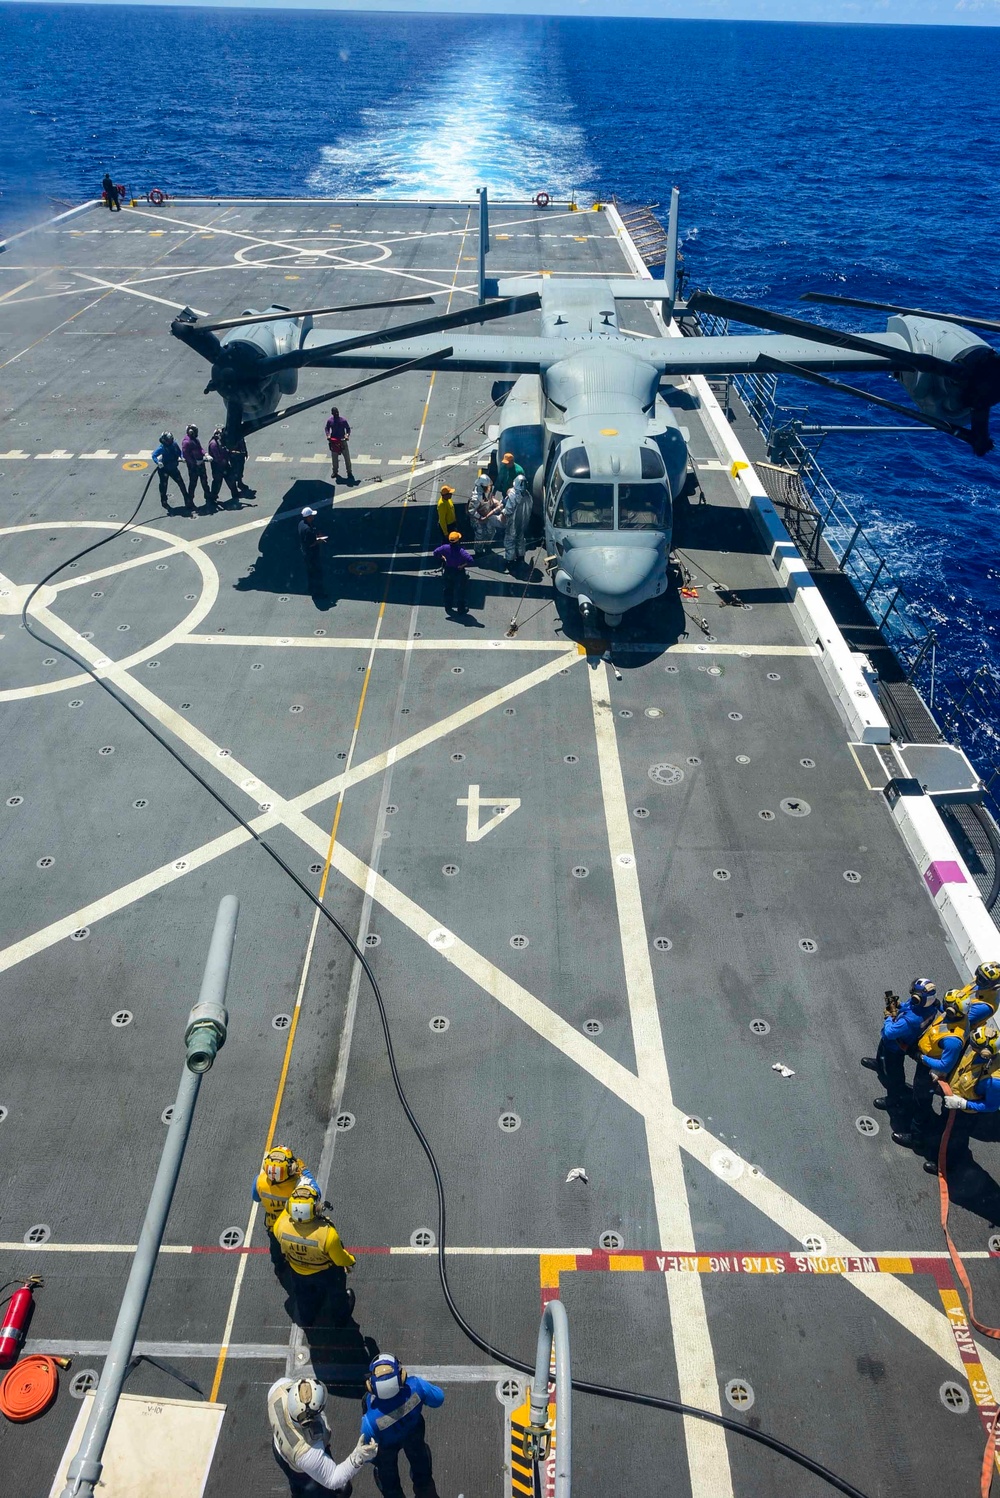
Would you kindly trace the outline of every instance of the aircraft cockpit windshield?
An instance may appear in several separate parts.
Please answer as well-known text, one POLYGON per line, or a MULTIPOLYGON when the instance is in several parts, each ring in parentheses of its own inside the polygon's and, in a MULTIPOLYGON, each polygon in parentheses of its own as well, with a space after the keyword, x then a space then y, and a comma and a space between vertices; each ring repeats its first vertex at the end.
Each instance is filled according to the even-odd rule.
POLYGON ((641 483, 619 483, 618 488, 618 529, 663 529, 666 523, 667 491, 662 483, 645 482, 641 483))
POLYGON ((550 520, 556 528, 613 530, 664 529, 668 518, 668 492, 664 483, 665 469, 661 455, 653 448, 640 448, 640 480, 616 483, 591 481, 589 456, 584 446, 574 446, 550 458, 547 501, 550 520))

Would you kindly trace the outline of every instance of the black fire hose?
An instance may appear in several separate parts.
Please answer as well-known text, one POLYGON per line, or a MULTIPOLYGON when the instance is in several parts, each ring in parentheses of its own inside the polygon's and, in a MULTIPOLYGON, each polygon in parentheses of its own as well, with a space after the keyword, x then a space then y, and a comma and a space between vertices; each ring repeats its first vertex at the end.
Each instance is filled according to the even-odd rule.
MULTIPOLYGON (((273 846, 264 839, 228 799, 169 740, 83 658, 57 640, 46 640, 31 624, 28 611, 35 595, 66 567, 119 537, 136 522, 156 470, 149 473, 137 506, 127 521, 118 529, 58 564, 33 588, 22 607, 21 624, 38 643, 57 652, 85 672, 196 781, 271 858, 346 942, 365 973, 378 1009, 395 1092, 409 1124, 426 1157, 433 1176, 438 1205, 437 1264, 442 1291, 449 1313, 466 1338, 492 1360, 531 1376, 535 1366, 506 1353, 481 1337, 465 1318, 453 1296, 448 1277, 445 1252, 446 1236, 446 1195, 442 1176, 434 1151, 409 1103, 398 1069, 385 1002, 377 980, 365 954, 342 923, 273 846)), ((820 1463, 774 1436, 741 1424, 729 1417, 675 1400, 573 1378, 571 1387, 578 1392, 612 1400, 657 1409, 704 1421, 764 1446, 803 1468, 849 1498, 867 1498, 864 1493, 820 1463)))

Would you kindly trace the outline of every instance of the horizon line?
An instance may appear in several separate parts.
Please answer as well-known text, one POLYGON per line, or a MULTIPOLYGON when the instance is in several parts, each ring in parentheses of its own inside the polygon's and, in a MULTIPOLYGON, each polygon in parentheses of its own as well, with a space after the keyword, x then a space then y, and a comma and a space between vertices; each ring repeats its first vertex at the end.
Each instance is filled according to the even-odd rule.
MULTIPOLYGON (((199 11, 206 10, 282 14, 292 10, 303 13, 365 16, 384 14, 432 19, 443 18, 528 20, 533 19, 581 21, 633 21, 647 23, 694 23, 764 26, 914 29, 996 30, 1000 24, 1000 0, 992 0, 997 12, 997 20, 956 21, 951 19, 895 20, 858 17, 847 19, 791 19, 784 17, 692 14, 688 15, 651 15, 607 9, 590 9, 590 0, 577 0, 578 4, 589 8, 575 13, 568 8, 573 0, 566 0, 556 8, 533 10, 507 10, 483 0, 481 7, 470 11, 467 0, 458 0, 450 7, 430 9, 417 0, 407 4, 374 0, 360 8, 355 0, 284 0, 282 4, 269 0, 256 3, 252 0, 0 0, 0 8, 121 8, 199 11)), ((734 0, 700 0, 704 5, 728 5, 734 0)))

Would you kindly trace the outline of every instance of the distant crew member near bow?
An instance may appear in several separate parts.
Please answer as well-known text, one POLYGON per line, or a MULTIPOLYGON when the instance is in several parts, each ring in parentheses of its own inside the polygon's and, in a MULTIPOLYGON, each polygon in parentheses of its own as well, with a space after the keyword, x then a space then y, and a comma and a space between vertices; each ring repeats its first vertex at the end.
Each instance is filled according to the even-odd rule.
POLYGON ((121 211, 121 206, 118 188, 112 179, 109 173, 105 173, 102 182, 103 197, 110 211, 121 211))

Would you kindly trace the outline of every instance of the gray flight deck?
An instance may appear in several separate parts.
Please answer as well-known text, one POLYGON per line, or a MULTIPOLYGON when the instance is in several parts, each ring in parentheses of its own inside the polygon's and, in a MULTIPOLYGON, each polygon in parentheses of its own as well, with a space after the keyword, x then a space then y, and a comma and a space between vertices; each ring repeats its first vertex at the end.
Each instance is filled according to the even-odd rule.
MULTIPOLYGON (((320 408, 250 439, 252 500, 193 518, 161 512, 153 483, 134 531, 59 575, 36 618, 102 668, 118 690, 260 828, 362 941, 385 993, 402 1078, 446 1182, 452 1288, 481 1335, 530 1360, 544 1287, 559 1277, 578 1375, 710 1406, 798 1446, 873 1497, 974 1492, 986 1437, 976 1411, 946 1408, 942 1385, 968 1386, 941 1296, 949 1291, 936 1183, 873 1107, 878 1081, 857 1063, 875 1047, 883 991, 926 973, 945 988, 958 980, 933 907, 879 793, 869 790, 818 668, 687 387, 675 391, 700 486, 678 505, 675 542, 700 595, 645 605, 615 635, 616 675, 544 578, 510 580, 496 556, 473 571, 468 618, 446 618, 429 551, 439 540, 433 502, 445 478, 466 499, 494 412, 490 376, 415 373, 345 398, 359 487, 330 484, 320 408), (330 599, 319 606, 306 591, 294 520, 306 502, 320 507, 330 599), (730 1380, 753 1387, 753 1406, 726 1403, 730 1380), (712 584, 736 590, 749 609, 721 605, 712 584), (619 1256, 590 1256, 609 1232, 619 1256)), ((394 1095, 374 1002, 347 949, 279 869, 133 718, 19 627, 26 587, 131 514, 159 432, 197 420, 206 439, 223 410, 203 389, 209 367, 168 335, 174 311, 311 306, 430 291, 453 311, 476 299, 476 210, 468 204, 195 201, 109 213, 96 206, 9 243, 0 258, 0 548, 0 957, 4 1028, 0 1279, 43 1273, 29 1346, 72 1353, 76 1370, 100 1367, 151 1185, 182 1060, 182 1033, 222 893, 241 898, 227 1046, 204 1084, 139 1346, 226 1406, 206 1494, 258 1498, 288 1491, 271 1455, 263 1395, 273 1379, 310 1358, 333 1379, 337 1455, 356 1439, 356 1371, 375 1344, 443 1382, 447 1403, 427 1421, 441 1498, 500 1498, 511 1491, 501 1375, 450 1320, 431 1255, 410 1240, 437 1225, 432 1176, 394 1095), (276 1134, 322 1171, 337 1225, 355 1252, 356 1325, 313 1350, 294 1334, 256 1216, 245 1254, 220 1247, 222 1235, 251 1225, 249 1190, 277 1113, 276 1134)), ((576 1396, 574 1477, 577 1494, 811 1498, 829 1488, 741 1437, 669 1415, 576 1396)), ((490 275, 632 273, 612 215, 495 204, 490 275)), ((988 1322, 999 1312, 987 1242, 1000 1214, 994 1142, 980 1130, 953 1180, 953 1227, 988 1322)), ((0 1498, 45 1498, 79 1409, 64 1374, 58 1404, 36 1424, 0 1427, 0 1498)), ((143 1362, 127 1382, 130 1394, 197 1399, 171 1374, 143 1362)), ((300 399, 338 383, 338 373, 305 371, 300 399)), ((1000 1393, 1000 1360, 984 1350, 985 1378, 1000 1393)), ((643 304, 630 304, 628 327, 653 329, 643 304)))

